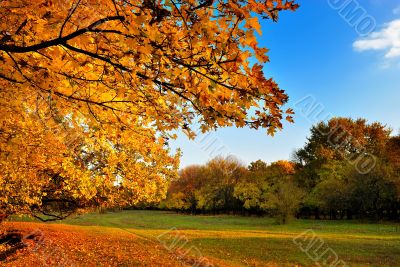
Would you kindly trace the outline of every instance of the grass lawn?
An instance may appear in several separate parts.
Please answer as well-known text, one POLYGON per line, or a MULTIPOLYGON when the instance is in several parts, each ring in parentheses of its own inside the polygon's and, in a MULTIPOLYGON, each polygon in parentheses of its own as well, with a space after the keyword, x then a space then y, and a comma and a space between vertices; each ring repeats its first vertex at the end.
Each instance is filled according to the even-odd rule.
MULTIPOLYGON (((59 224, 54 223, 42 224, 29 222, 8 223, 15 227, 30 228, 38 227, 50 238, 52 247, 60 247, 60 251, 66 250, 69 258, 85 266, 95 265, 112 266, 132 266, 136 265, 169 266, 191 265, 197 261, 198 265, 231 266, 311 266, 324 265, 324 261, 327 257, 318 258, 322 251, 329 250, 332 256, 341 261, 337 266, 376 266, 400 266, 400 225, 386 223, 376 224, 351 221, 330 221, 296 220, 287 225, 278 225, 270 218, 223 216, 191 216, 159 211, 125 211, 116 213, 98 214, 89 214, 68 219, 59 224), (319 241, 310 249, 300 249, 310 243, 311 238, 319 241), (293 239, 306 231, 301 237, 310 239, 293 239), (314 250, 318 247, 321 243, 321 249, 315 255, 314 250)), ((13 266, 24 263, 23 259, 28 255, 22 253, 19 258, 8 263, 13 266)))

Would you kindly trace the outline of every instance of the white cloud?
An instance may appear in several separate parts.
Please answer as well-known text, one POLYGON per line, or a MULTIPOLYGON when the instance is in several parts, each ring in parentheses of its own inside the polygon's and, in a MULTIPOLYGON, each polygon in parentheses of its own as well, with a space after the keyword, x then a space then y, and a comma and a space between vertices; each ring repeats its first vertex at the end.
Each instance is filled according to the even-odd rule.
POLYGON ((358 51, 377 50, 381 50, 385 52, 385 59, 391 59, 395 58, 400 57, 400 19, 396 19, 384 25, 384 27, 379 31, 375 31, 365 38, 360 39, 354 42, 353 45, 354 49, 358 51))

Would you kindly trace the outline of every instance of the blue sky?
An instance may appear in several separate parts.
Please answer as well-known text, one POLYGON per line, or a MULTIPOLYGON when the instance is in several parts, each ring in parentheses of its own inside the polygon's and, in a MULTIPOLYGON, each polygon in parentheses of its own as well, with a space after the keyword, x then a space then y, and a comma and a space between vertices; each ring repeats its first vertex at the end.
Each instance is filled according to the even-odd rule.
MULTIPOLYGON (((366 30, 360 33, 372 33, 362 36, 340 15, 340 10, 333 9, 329 4, 332 0, 299 0, 300 8, 295 12, 282 13, 279 22, 261 21, 263 33, 259 40, 262 45, 270 49, 269 55, 271 62, 264 67, 266 76, 273 77, 288 94, 290 98, 288 106, 296 108, 296 103, 308 96, 325 108, 322 113, 355 118, 363 117, 371 121, 379 121, 392 128, 398 134, 400 129, 400 0, 358 0, 360 7, 377 23, 373 31, 366 30)), ((233 154, 246 164, 258 159, 270 162, 282 159, 288 159, 294 150, 303 146, 312 124, 316 122, 315 118, 309 118, 297 108, 294 124, 285 123, 285 127, 273 137, 266 135, 265 130, 257 130, 230 128, 220 129, 205 136, 200 136, 194 141, 190 141, 182 133, 171 145, 173 149, 180 147, 182 151, 181 167, 204 163, 220 152, 224 154, 233 154)))

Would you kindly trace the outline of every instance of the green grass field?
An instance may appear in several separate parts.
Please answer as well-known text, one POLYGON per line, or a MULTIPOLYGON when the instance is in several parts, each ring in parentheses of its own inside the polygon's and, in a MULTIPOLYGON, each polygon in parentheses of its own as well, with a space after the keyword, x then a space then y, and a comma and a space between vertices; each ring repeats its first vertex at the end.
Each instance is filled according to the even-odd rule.
MULTIPOLYGON (((330 249, 336 253, 338 259, 350 266, 400 266, 400 225, 388 223, 381 223, 377 224, 352 221, 333 221, 295 220, 286 225, 278 225, 270 218, 224 216, 192 216, 160 211, 124 211, 115 213, 97 214, 89 214, 68 219, 62 222, 63 224, 81 226, 86 229, 94 228, 106 231, 116 230, 128 232, 156 243, 160 243, 164 248, 180 255, 186 254, 198 258, 202 255, 215 266, 318 266, 317 264, 324 266, 323 257, 319 260, 312 250, 303 251, 293 239, 300 234, 306 231, 309 238, 315 233, 324 249, 330 249)), ((304 240, 302 244, 308 244, 304 240)))

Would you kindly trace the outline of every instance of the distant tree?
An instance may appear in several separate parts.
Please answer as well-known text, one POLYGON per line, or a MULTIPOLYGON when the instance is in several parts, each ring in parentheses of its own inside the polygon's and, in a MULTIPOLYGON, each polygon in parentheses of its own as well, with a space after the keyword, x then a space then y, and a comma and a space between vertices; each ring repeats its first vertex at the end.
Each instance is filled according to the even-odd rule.
POLYGON ((343 217, 346 212, 348 216, 352 216, 352 212, 349 208, 349 195, 351 190, 350 185, 350 178, 352 167, 349 163, 341 161, 332 160, 321 166, 318 172, 320 182, 315 185, 305 199, 305 204, 315 208, 316 207, 325 214, 328 214, 332 220, 338 216, 343 217))
POLYGON ((259 159, 258 161, 250 163, 248 169, 249 171, 245 177, 235 186, 234 195, 236 198, 243 202, 243 207, 248 210, 253 210, 257 212, 261 211, 266 212, 270 209, 269 201, 270 195, 275 186, 295 173, 294 163, 287 161, 280 160, 269 165, 259 159))
MULTIPOLYGON (((394 181, 399 190, 399 193, 400 194, 400 134, 399 136, 395 136, 391 137, 386 146, 386 156, 385 158, 389 164, 393 167, 395 181, 394 181)), ((400 199, 400 195, 399 196, 399 200, 400 199)))
POLYGON ((243 202, 243 207, 248 210, 255 209, 259 209, 261 204, 266 200, 265 196, 265 192, 268 192, 269 189, 267 184, 265 183, 259 183, 242 181, 235 186, 233 196, 243 202))
POLYGON ((391 130, 381 123, 375 122, 370 124, 364 119, 359 119, 355 120, 348 118, 333 118, 327 122, 321 122, 311 128, 311 134, 304 147, 298 150, 295 154, 295 158, 304 165, 317 161, 323 163, 327 160, 333 159, 338 160, 353 160, 361 154, 365 153, 369 153, 376 156, 383 156, 386 144, 390 136, 391 130))
POLYGON ((240 161, 233 157, 221 158, 223 157, 218 157, 206 163, 204 177, 206 182, 202 188, 196 192, 196 194, 198 201, 198 208, 210 211, 232 211, 237 209, 238 203, 237 199, 234 196, 234 188, 245 175, 246 173, 246 169, 240 161))
POLYGON ((240 161, 233 157, 218 157, 211 160, 202 166, 190 166, 181 170, 177 179, 173 180, 169 188, 167 200, 163 203, 170 209, 184 210, 188 212, 195 213, 199 211, 208 212, 227 212, 236 211, 239 205, 237 200, 234 196, 234 188, 243 178, 246 174, 247 170, 240 161))
POLYGON ((204 166, 194 165, 185 168, 179 171, 179 176, 172 181, 168 191, 168 195, 167 199, 166 204, 169 209, 176 209, 188 211, 195 214, 197 206, 196 191, 201 189, 205 182, 204 175, 204 166))
POLYGON ((248 170, 254 173, 261 173, 266 171, 268 166, 269 165, 265 162, 261 160, 258 160, 254 162, 249 163, 248 170))
POLYGON ((191 209, 192 205, 189 198, 182 192, 178 192, 176 193, 171 193, 165 203, 165 207, 171 210, 182 211, 186 211, 191 209))
POLYGON ((398 192, 394 182, 395 174, 392 167, 388 164, 380 159, 379 158, 375 166, 368 174, 361 174, 353 169, 350 177, 351 181, 350 202, 354 212, 357 212, 361 216, 379 220, 384 218, 384 216, 388 217, 398 217, 393 214, 390 216, 389 213, 395 209, 396 214, 398 207, 398 199, 395 198, 398 192))
POLYGON ((398 171, 400 171, 400 136, 394 136, 389 139, 386 145, 386 149, 385 153, 387 161, 398 171))
POLYGON ((304 192, 291 181, 289 180, 283 180, 276 184, 275 184, 268 195, 268 200, 265 207, 271 209, 276 218, 278 223, 285 224, 295 215, 299 208, 302 200, 304 196, 304 192))
POLYGON ((329 214, 330 218, 344 217, 351 218, 355 215, 359 216, 382 217, 384 212, 388 212, 393 199, 394 178, 395 176, 392 170, 397 157, 391 147, 395 147, 396 140, 390 137, 391 130, 379 123, 367 123, 365 119, 334 118, 326 122, 321 122, 311 128, 311 134, 304 147, 298 150, 293 157, 300 169, 295 176, 295 182, 306 191, 305 208, 313 211, 316 218, 321 214, 329 214), (363 169, 363 157, 371 158, 370 165, 363 169))

